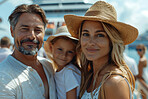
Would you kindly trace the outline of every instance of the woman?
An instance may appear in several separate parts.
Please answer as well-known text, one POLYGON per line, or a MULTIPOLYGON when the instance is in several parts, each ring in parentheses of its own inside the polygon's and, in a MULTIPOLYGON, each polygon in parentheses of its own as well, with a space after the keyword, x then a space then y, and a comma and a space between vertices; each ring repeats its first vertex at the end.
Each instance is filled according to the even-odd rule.
POLYGON ((103 1, 98 1, 88 9, 85 15, 86 16, 66 15, 64 17, 65 21, 69 31, 72 35, 74 37, 79 38, 79 43, 77 47, 77 51, 80 59, 81 69, 82 67, 81 78, 81 87, 80 91, 79 98, 86 99, 96 98, 103 99, 132 99, 132 93, 134 89, 135 82, 133 76, 123 59, 123 56, 124 46, 133 42, 137 38, 138 34, 138 30, 132 26, 117 21, 116 12, 113 6, 103 1))
MULTIPOLYGON (((137 77, 142 84, 146 87, 148 88, 147 86, 148 86, 145 81, 144 78, 146 78, 146 75, 144 75, 146 72, 145 73, 147 64, 147 59, 145 55, 147 48, 144 44, 140 44, 136 46, 136 50, 140 58, 139 60, 138 67, 139 75, 138 73, 137 77)), ((144 90, 141 90, 142 98, 142 99, 146 99, 146 94, 142 91, 144 90)))

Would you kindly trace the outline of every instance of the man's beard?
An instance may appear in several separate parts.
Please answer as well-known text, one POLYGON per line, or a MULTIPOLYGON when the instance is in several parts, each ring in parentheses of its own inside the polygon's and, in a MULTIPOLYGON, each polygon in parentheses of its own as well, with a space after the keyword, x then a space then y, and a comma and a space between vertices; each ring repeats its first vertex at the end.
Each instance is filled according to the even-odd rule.
POLYGON ((15 48, 19 50, 18 51, 25 55, 34 55, 38 52, 39 48, 39 46, 40 42, 38 40, 34 40, 26 39, 25 40, 21 40, 20 42, 20 46, 18 42, 18 49, 16 45, 15 43, 15 48), (29 48, 33 50, 27 50, 22 46, 23 45, 21 44, 25 42, 32 42, 38 45, 37 46, 36 48, 32 48, 35 46, 32 45, 28 45, 29 48))

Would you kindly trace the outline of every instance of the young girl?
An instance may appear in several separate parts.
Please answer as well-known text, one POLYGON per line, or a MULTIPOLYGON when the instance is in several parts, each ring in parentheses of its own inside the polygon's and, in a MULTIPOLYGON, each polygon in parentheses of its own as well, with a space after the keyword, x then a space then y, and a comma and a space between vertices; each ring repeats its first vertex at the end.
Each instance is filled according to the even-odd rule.
POLYGON ((53 60, 52 61, 53 66, 56 72, 55 73, 55 78, 57 93, 58 99, 75 99, 78 97, 80 86, 80 82, 81 78, 80 77, 80 73, 79 69, 80 69, 76 61, 76 47, 78 40, 70 35, 67 30, 66 26, 63 26, 58 28, 56 34, 52 36, 50 36, 44 44, 45 51, 49 59, 53 60))

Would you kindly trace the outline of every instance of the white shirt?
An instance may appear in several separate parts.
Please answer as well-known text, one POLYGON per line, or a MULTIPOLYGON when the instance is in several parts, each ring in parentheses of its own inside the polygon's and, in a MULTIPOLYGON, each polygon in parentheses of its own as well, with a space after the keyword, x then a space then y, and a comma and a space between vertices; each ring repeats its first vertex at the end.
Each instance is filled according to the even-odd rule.
POLYGON ((8 48, 0 48, 0 62, 1 62, 5 59, 6 59, 8 55, 12 54, 12 51, 8 48))
POLYGON ((123 53, 124 59, 129 68, 133 74, 134 76, 138 75, 138 67, 136 61, 132 58, 128 56, 124 53, 124 55, 123 53))
MULTIPOLYGON (((45 91, 43 82, 40 77, 36 70, 29 66, 27 66, 19 61, 13 57, 12 56, 8 56, 4 61, 0 63, 0 99, 45 99, 44 95, 45 91)), ((53 69, 49 61, 44 58, 38 57, 38 59, 42 65, 46 75, 48 81, 49 87, 49 93, 50 99, 56 99, 56 93, 54 80, 53 75, 53 69)))
POLYGON ((77 97, 79 94, 80 86, 81 76, 80 76, 81 74, 78 68, 72 64, 70 64, 66 66, 61 70, 62 71, 56 72, 54 77, 55 77, 56 86, 58 99, 66 99, 66 92, 67 92, 77 87, 77 97))

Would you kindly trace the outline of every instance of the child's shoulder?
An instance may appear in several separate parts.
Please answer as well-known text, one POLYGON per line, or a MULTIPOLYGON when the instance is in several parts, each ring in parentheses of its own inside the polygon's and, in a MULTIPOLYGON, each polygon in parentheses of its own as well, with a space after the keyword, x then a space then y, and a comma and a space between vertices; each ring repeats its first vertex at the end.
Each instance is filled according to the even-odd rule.
POLYGON ((81 75, 81 73, 79 69, 74 65, 70 63, 71 64, 68 64, 65 68, 65 69, 67 72, 68 73, 74 73, 75 75, 75 73, 79 75, 81 75))
POLYGON ((79 71, 79 69, 73 64, 72 63, 68 64, 66 67, 65 65, 65 69, 69 70, 73 69, 71 70, 75 70, 79 71))

